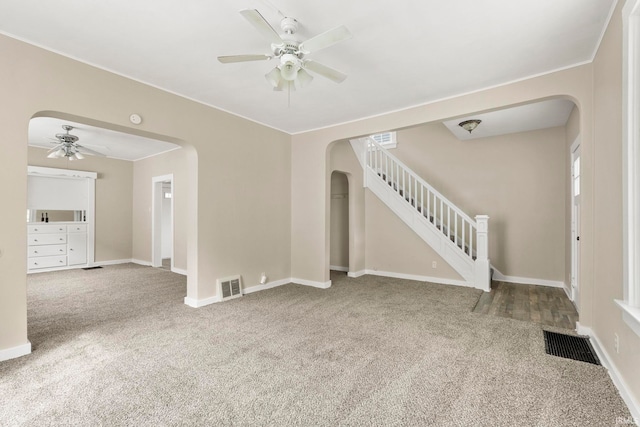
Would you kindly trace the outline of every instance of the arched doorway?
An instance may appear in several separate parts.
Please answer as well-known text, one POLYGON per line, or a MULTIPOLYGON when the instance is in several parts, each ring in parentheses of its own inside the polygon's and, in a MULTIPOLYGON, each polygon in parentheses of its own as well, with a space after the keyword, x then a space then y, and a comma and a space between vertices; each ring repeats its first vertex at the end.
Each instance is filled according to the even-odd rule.
POLYGON ((338 171, 334 171, 331 176, 331 195, 330 218, 330 269, 336 271, 349 272, 349 183, 347 175, 338 171))

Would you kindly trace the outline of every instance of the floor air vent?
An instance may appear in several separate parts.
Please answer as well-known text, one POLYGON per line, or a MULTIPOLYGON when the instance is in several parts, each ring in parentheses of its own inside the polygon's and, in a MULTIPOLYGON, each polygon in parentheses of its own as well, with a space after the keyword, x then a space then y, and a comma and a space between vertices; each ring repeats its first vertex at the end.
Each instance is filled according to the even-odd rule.
POLYGON ((588 338, 584 337, 575 336, 556 333, 544 330, 545 349, 547 354, 579 361, 600 365, 600 363, 590 343, 588 338))
POLYGON ((241 277, 239 275, 220 279, 218 279, 218 295, 220 295, 221 300, 226 300, 241 297, 242 295, 241 277))

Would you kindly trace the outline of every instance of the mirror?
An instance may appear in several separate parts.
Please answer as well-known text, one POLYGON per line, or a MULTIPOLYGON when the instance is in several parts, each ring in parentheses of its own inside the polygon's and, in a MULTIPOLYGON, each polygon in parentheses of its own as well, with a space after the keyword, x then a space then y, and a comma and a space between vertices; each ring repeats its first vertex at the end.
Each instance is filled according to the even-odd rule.
POLYGON ((46 218, 48 218, 48 222, 60 222, 64 221, 69 222, 79 222, 86 221, 86 211, 80 210, 65 210, 27 209, 27 223, 38 222, 45 222, 46 218))

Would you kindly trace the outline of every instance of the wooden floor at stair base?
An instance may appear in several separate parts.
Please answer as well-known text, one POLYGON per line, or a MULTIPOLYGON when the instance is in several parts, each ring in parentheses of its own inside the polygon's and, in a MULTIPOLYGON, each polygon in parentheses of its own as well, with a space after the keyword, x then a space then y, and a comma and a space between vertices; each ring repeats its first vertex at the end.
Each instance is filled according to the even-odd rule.
POLYGON ((573 304, 566 295, 563 289, 542 286, 506 283, 493 280, 491 293, 484 292, 472 312, 539 323, 545 325, 569 329, 575 329, 578 318, 578 314, 573 304))

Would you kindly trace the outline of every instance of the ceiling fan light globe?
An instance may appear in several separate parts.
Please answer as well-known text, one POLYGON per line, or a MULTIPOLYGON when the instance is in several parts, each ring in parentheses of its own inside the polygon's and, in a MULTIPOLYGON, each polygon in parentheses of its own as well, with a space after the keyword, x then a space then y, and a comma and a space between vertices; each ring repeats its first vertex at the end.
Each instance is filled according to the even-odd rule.
POLYGON ((297 77, 300 66, 300 61, 295 55, 291 54, 284 54, 281 59, 281 63, 279 67, 281 72, 281 77, 288 81, 295 81, 297 77))
POLYGON ((54 151, 47 156, 49 158, 60 158, 65 157, 66 153, 66 152, 63 148, 57 149, 59 150, 54 151))
POLYGON ((279 68, 275 67, 274 69, 265 75, 266 80, 276 89, 280 86, 282 78, 281 77, 281 73, 279 68))
POLYGON ((284 80, 288 81, 292 81, 296 80, 297 76, 297 70, 293 65, 289 64, 288 64, 281 67, 281 75, 284 80))
POLYGON ((81 160, 85 158, 80 152, 76 152, 75 155, 75 156, 77 160, 81 160))
POLYGON ((298 72, 297 74, 297 78, 296 82, 300 88, 303 88, 310 84, 313 79, 313 76, 312 76, 305 70, 301 68, 298 72))

